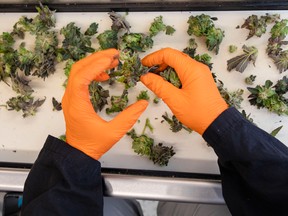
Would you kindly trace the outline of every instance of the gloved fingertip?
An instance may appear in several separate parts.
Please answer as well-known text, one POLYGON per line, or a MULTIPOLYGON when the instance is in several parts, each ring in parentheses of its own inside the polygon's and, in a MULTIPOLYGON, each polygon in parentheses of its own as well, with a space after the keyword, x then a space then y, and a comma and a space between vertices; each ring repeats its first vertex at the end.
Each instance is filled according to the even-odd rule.
POLYGON ((138 105, 136 106, 142 107, 144 111, 146 109, 149 103, 147 100, 140 100, 135 103, 136 104, 138 105))
POLYGON ((96 79, 94 80, 99 81, 102 82, 100 81, 105 81, 109 79, 111 77, 105 72, 104 72, 100 74, 96 77, 96 79))

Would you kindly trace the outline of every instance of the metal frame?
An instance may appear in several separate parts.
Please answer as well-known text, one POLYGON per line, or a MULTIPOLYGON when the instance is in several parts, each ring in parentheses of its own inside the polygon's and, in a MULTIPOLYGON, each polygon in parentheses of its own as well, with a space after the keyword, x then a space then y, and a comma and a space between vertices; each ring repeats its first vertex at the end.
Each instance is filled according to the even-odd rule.
MULTIPOLYGON (((142 199, 153 200, 171 201, 188 202, 207 203, 216 204, 224 204, 224 202, 220 180, 178 178, 170 177, 161 177, 120 174, 102 173, 105 190, 105 195, 107 196, 142 199)), ((11 192, 23 192, 24 184, 29 172, 29 169, 0 168, 0 191, 11 192)))
MULTIPOLYGON (((246 10, 288 10, 288 1, 278 0, 207 0, 174 1, 169 1, 165 0, 159 1, 115 1, 110 1, 105 2, 81 1, 68 1, 69 3, 61 1, 58 1, 58 4, 53 2, 48 4, 49 8, 58 12, 105 12, 113 10, 116 11, 129 11, 133 12, 144 11, 211 11, 246 10)), ((20 0, 19 3, 0 3, 0 12, 36 12, 35 6, 38 6, 38 3, 23 3, 22 4, 20 0)))

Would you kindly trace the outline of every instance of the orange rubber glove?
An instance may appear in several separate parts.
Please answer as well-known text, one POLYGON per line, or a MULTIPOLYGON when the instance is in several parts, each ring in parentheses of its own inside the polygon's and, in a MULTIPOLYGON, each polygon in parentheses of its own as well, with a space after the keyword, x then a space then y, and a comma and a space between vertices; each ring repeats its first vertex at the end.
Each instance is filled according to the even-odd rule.
POLYGON ((125 109, 112 120, 108 122, 99 117, 95 112, 89 98, 88 86, 92 80, 103 81, 108 79, 109 75, 104 71, 118 66, 118 58, 119 54, 117 50, 113 49, 103 51, 97 52, 73 64, 65 93, 62 100, 62 104, 66 125, 66 137, 67 143, 81 151, 87 155, 97 160, 106 152, 118 141, 122 138, 138 119, 142 112, 146 109, 148 102, 143 100, 139 101, 125 109))
POLYGON ((166 48, 155 52, 147 56, 142 60, 142 64, 149 67, 157 65, 161 66, 157 71, 162 71, 168 65, 175 69, 181 81, 182 85, 181 90, 175 87, 156 74, 149 73, 141 77, 141 81, 160 98, 166 103, 180 122, 202 135, 210 124, 228 107, 226 103, 222 98, 213 79, 211 72, 207 66, 198 62, 182 52, 170 48, 166 48))

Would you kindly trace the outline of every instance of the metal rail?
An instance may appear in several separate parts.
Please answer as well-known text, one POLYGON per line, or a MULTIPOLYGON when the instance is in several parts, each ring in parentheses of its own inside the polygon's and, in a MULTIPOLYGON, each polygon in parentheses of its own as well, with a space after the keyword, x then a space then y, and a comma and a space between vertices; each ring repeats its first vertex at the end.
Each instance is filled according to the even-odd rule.
MULTIPOLYGON (((220 181, 218 180, 194 179, 166 177, 159 177, 119 174, 110 174, 104 173, 102 174, 105 185, 105 195, 116 197, 131 198, 153 200, 188 202, 219 204, 223 204, 224 202, 220 181)), ((5 191, 22 192, 24 187, 24 183, 29 173, 29 169, 0 168, 0 191, 5 191)))

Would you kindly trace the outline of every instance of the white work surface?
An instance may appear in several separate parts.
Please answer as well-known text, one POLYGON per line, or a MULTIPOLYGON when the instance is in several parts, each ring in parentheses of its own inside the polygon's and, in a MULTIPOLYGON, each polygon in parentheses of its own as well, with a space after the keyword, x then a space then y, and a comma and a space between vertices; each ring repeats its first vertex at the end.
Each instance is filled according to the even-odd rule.
MULTIPOLYGON (((209 53, 212 57, 213 71, 230 91, 240 88, 245 90, 242 106, 258 126, 270 133, 274 129, 282 125, 282 129, 276 137, 287 145, 287 137, 288 117, 270 113, 264 109, 258 109, 249 103, 247 97, 249 93, 243 79, 252 74, 257 76, 255 84, 264 84, 265 80, 270 79, 274 83, 288 73, 280 74, 272 61, 265 53, 271 25, 268 26, 266 34, 259 38, 254 37, 246 41, 248 30, 244 29, 236 29, 237 24, 241 26, 246 18, 251 14, 263 15, 267 12, 260 11, 233 11, 231 12, 132 12, 128 14, 127 19, 132 27, 130 32, 148 32, 150 24, 156 16, 162 15, 165 24, 174 26, 177 32, 172 36, 168 36, 162 33, 154 38, 154 48, 146 52, 143 56, 155 50, 166 47, 171 47, 181 50, 187 46, 189 38, 187 31, 188 26, 187 21, 190 15, 197 15, 203 13, 219 18, 214 24, 225 31, 225 37, 220 46, 220 51, 217 56, 212 52, 208 52, 203 40, 197 38, 198 47, 197 54, 209 53), (227 60, 242 53, 242 44, 257 46, 259 52, 255 68, 251 63, 242 74, 236 71, 227 72, 227 60), (227 51, 230 44, 238 45, 238 51, 232 54, 227 51)), ((157 105, 152 103, 155 94, 150 92, 151 101, 149 107, 140 118, 140 122, 135 124, 136 131, 140 134, 148 117, 155 129, 153 134, 148 132, 154 139, 156 143, 161 142, 165 144, 174 146, 176 154, 170 161, 168 167, 160 167, 155 165, 149 160, 134 153, 131 147, 131 137, 124 136, 110 151, 101 158, 102 167, 169 171, 203 173, 215 174, 219 173, 216 156, 212 148, 208 146, 201 136, 194 132, 190 134, 183 130, 177 133, 172 133, 167 123, 161 123, 161 116, 166 110, 171 116, 171 112, 163 102, 157 105)), ((36 99, 46 97, 46 101, 39 109, 35 116, 23 118, 21 112, 7 111, 5 107, 0 107, 0 162, 14 162, 33 163, 48 134, 58 137, 65 133, 65 125, 62 112, 52 111, 51 97, 61 100, 64 90, 62 86, 65 79, 63 64, 59 64, 56 73, 43 81, 31 76, 31 85, 35 90, 34 95, 36 99)), ((84 31, 93 22, 99 23, 98 33, 110 28, 111 21, 107 13, 56 13, 57 30, 72 21, 84 31)), ((0 13, 0 31, 11 31, 14 24, 22 14, 18 13, 0 13)), ((5 104, 9 98, 16 95, 5 83, 0 82, 0 105, 5 104)), ((139 83, 136 88, 129 91, 130 102, 135 101, 136 94, 145 87, 139 83)), ((122 91, 122 85, 111 88, 110 95, 120 95, 122 91), (119 89, 118 93, 114 94, 119 89)), ((280 13, 282 18, 288 18, 288 12, 282 11, 272 11, 268 13, 280 13)), ((93 47, 97 48, 97 42, 95 38, 93 47)), ((35 14, 29 13, 27 17, 34 17, 35 14)), ((107 120, 112 118, 102 115, 107 120)))

